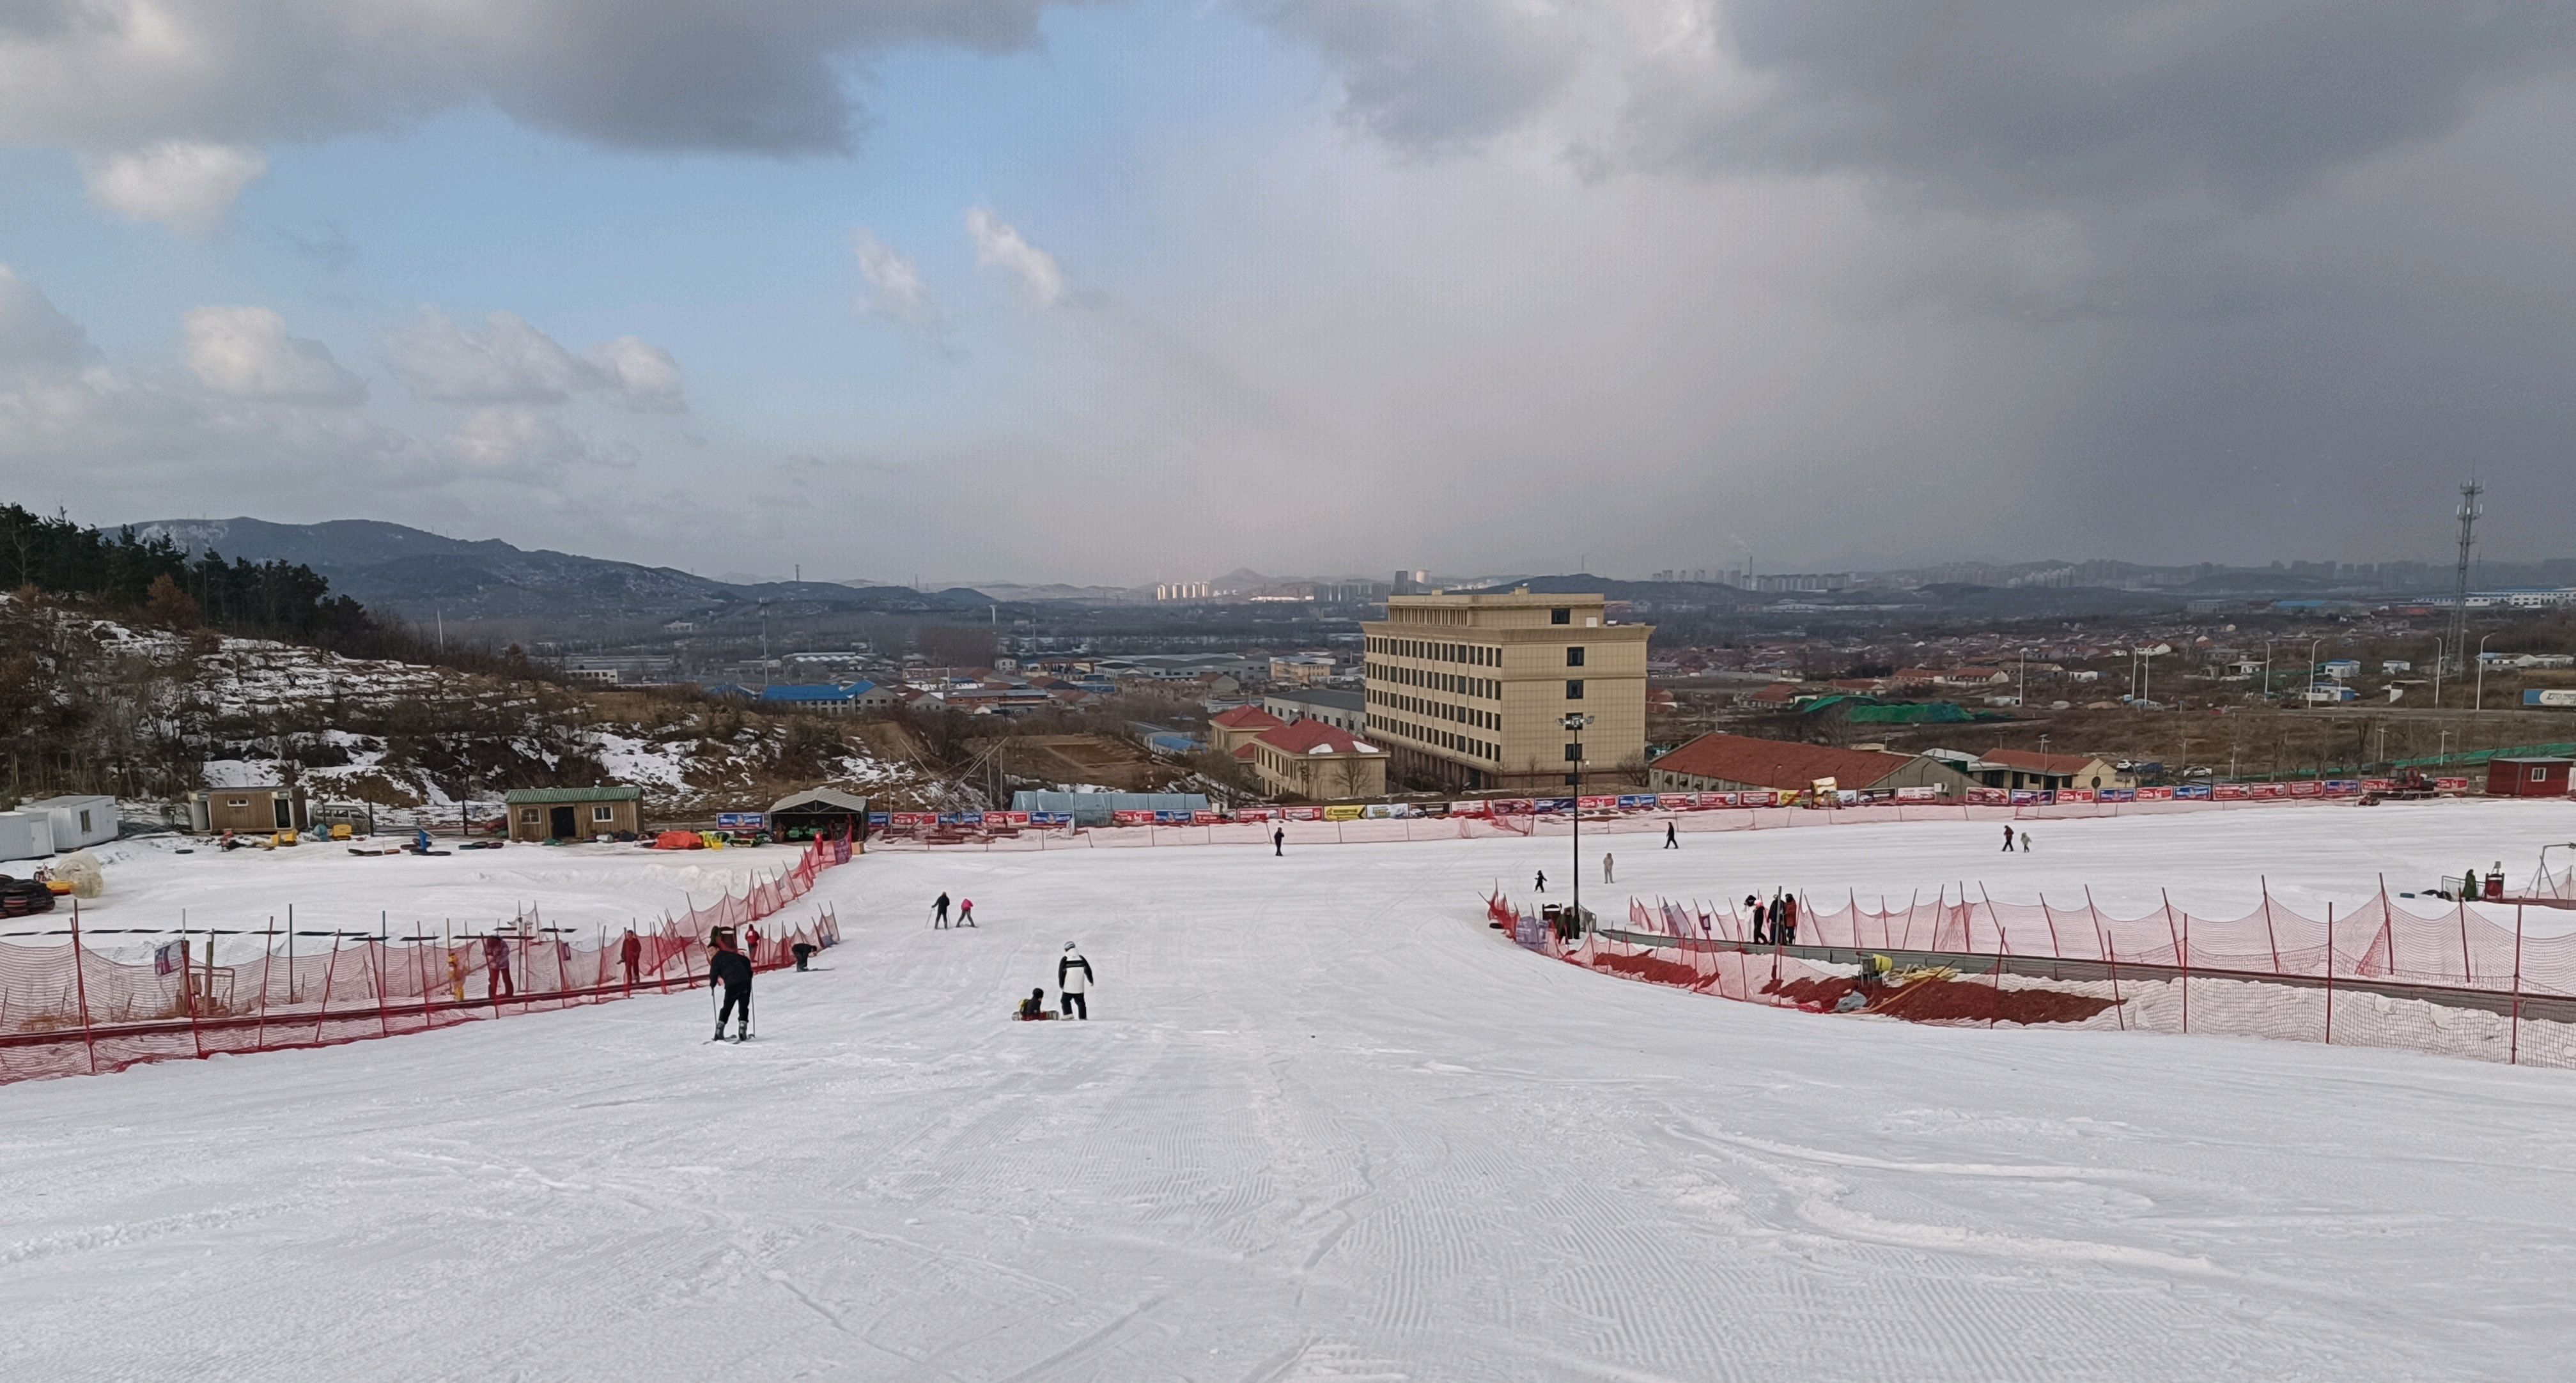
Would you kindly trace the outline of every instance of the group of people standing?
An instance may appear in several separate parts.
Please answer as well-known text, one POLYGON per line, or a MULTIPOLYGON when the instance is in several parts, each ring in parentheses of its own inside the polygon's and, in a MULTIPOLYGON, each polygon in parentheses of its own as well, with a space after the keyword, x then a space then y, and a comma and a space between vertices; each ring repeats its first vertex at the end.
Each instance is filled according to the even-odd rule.
POLYGON ((1778 890, 1766 905, 1757 894, 1748 894, 1744 904, 1751 917, 1752 943, 1760 944, 1795 945, 1799 916, 1799 904, 1793 893, 1778 890))

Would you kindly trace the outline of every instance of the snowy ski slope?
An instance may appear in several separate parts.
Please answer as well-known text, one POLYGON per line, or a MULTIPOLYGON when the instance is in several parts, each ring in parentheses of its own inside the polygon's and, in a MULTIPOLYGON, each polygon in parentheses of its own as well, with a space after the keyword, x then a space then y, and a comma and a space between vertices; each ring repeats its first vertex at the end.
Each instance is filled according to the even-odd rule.
MULTIPOLYGON (((1767 1010, 1587 973, 1516 951, 1482 927, 1477 893, 1565 867, 1563 842, 1506 840, 1263 851, 1217 848, 868 857, 824 876, 850 939, 814 974, 764 977, 754 1044, 705 1046, 706 995, 670 996, 417 1037, 0 1088, 0 1377, 35 1379, 1202 1380, 1440 1379, 2542 1379, 2564 1377, 2576 1327, 2562 1287, 2576 1261, 2576 1077, 2379 1050, 2109 1033, 1940 1029, 1767 1010), (1003 1021, 1073 939, 1100 972, 1091 1024, 1003 1021), (926 901, 941 889, 976 899, 979 931, 927 931, 926 901)), ((2262 872, 2288 897, 2358 897, 2384 867, 2393 888, 2499 858, 2524 873, 2541 840, 2576 838, 2576 807, 2492 804, 2045 823, 2029 857, 1994 854, 1989 824, 1910 825, 1615 842, 1623 897, 1986 884, 1999 898, 2092 885, 2104 906, 2143 906, 2167 882, 2185 905, 2238 909, 2262 872)))

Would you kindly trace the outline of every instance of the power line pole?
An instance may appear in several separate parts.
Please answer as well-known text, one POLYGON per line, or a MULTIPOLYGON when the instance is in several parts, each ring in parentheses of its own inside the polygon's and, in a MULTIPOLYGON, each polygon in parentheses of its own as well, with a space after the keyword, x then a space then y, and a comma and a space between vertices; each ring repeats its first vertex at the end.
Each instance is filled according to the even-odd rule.
POLYGON ((2447 658, 2455 659, 2464 651, 2474 526, 2483 511, 2478 502, 2483 488, 2473 479, 2461 487, 2461 502, 2456 512, 2459 523, 2453 613, 2447 658))

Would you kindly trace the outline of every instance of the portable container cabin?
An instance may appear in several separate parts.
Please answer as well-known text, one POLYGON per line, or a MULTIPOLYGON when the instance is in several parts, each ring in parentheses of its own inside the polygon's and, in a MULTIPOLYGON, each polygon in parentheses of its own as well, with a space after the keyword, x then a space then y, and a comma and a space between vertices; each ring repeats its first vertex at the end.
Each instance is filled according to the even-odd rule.
POLYGON ((309 806, 303 789, 272 785, 210 789, 195 795, 191 810, 192 825, 202 820, 202 829, 212 834, 228 831, 250 834, 263 834, 286 830, 306 830, 310 828, 309 806), (196 809, 198 802, 203 804, 202 816, 196 809))
POLYGON ((22 804, 21 810, 44 812, 50 816, 54 846, 57 851, 68 851, 111 841, 118 835, 119 823, 116 801, 113 797, 100 795, 79 795, 47 798, 22 804))
POLYGON ((640 833, 640 787, 608 786, 512 790, 506 794, 510 838, 515 841, 582 840, 640 833))
POLYGON ((2564 797, 2570 794, 2570 770, 2576 761, 2563 757, 2497 757, 2489 761, 2486 794, 2493 796, 2539 797, 2564 797))
POLYGON ((44 858, 55 853, 50 813, 37 811, 13 811, 0 814, 0 861, 44 858))

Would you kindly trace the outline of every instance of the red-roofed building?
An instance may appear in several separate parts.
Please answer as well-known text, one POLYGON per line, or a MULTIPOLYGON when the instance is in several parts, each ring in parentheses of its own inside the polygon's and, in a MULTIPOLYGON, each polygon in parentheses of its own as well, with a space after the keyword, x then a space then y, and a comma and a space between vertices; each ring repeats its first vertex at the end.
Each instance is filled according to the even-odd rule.
POLYGON ((1254 739, 1264 732, 1284 727, 1289 722, 1256 706, 1241 706, 1211 717, 1209 735, 1211 746, 1219 751, 1247 761, 1246 751, 1254 739))
POLYGON ((1883 791, 1909 787, 1934 787, 1954 796, 1969 785, 1966 777, 1950 765, 1926 756, 1779 741, 1713 732, 1682 745, 1649 765, 1650 785, 1661 791, 1726 791, 1766 788, 1797 792, 1811 790, 1819 780, 1831 779, 1839 791, 1883 791))
POLYGON ((1774 683, 1738 698, 1738 704, 1764 709, 1780 710, 1790 708, 1796 701, 1810 694, 1794 683, 1774 683))
POLYGON ((1252 768, 1262 782, 1281 795, 1318 801, 1377 797, 1385 793, 1388 752, 1322 721, 1300 720, 1262 731, 1250 742, 1252 768))

